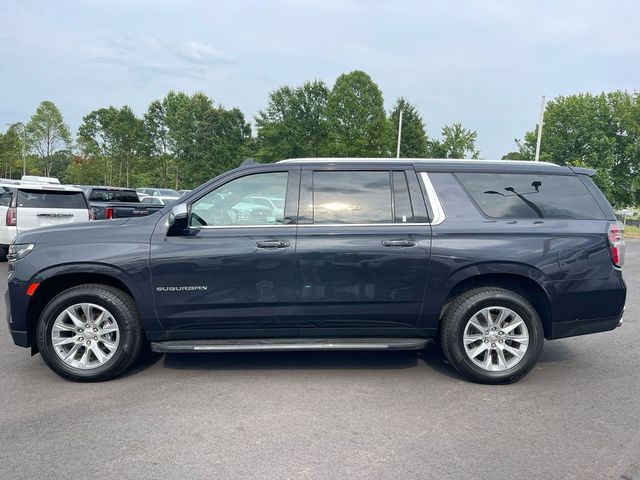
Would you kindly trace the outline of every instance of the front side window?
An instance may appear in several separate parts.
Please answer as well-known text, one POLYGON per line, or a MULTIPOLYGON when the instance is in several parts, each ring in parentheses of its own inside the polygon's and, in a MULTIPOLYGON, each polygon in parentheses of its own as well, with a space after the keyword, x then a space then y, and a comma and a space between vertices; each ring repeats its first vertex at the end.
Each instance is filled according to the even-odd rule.
POLYGON ((313 175, 313 224, 362 224, 393 223, 390 176, 388 171, 316 171, 313 175))
POLYGON ((192 204, 190 216, 190 226, 197 226, 272 225, 282 225, 284 221, 284 201, 286 194, 288 173, 284 172, 270 172, 249 175, 235 179, 212 191, 192 204))
POLYGON ((564 175, 512 174, 478 173, 459 173, 457 176, 480 208, 487 216, 495 218, 545 218, 568 219, 604 219, 604 214, 585 186, 577 176, 564 175))

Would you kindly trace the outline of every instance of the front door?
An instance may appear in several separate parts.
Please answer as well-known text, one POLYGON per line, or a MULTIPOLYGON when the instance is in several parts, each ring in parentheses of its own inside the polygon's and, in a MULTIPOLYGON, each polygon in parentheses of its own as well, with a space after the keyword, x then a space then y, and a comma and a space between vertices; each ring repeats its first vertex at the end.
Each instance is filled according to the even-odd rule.
POLYGON ((296 255, 296 293, 299 301, 301 335, 398 335, 415 334, 425 291, 430 249, 430 227, 427 223, 426 209, 414 170, 399 163, 397 168, 382 167, 359 170, 356 165, 304 167, 302 175, 300 209, 296 255))
POLYGON ((293 335, 297 334, 297 325, 291 306, 294 301, 294 256, 296 239, 295 210, 297 203, 299 176, 299 167, 284 167, 280 170, 267 170, 253 169, 249 172, 237 173, 196 198, 188 201, 189 229, 184 235, 172 236, 155 233, 152 240, 151 261, 153 290, 159 320, 172 338, 209 338, 293 335))

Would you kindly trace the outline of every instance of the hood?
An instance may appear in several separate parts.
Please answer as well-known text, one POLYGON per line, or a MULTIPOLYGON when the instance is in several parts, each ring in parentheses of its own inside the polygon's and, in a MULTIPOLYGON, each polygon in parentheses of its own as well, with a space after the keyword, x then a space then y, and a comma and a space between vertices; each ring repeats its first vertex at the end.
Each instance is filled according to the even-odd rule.
POLYGON ((13 242, 17 244, 32 243, 65 243, 72 244, 81 242, 85 242, 89 243, 101 240, 116 241, 119 235, 118 231, 128 224, 132 225, 135 224, 140 225, 147 222, 139 222, 138 219, 124 218, 126 219, 104 220, 66 224, 57 225, 30 230, 19 234, 13 242))

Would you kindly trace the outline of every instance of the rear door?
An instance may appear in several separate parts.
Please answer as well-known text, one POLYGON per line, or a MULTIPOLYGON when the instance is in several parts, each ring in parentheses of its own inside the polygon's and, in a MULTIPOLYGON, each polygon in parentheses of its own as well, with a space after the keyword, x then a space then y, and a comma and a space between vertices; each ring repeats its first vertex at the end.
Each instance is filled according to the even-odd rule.
POLYGON ((419 321, 427 277, 430 251, 430 227, 427 222, 427 213, 414 169, 399 163, 397 167, 375 166, 333 165, 305 166, 302 173, 300 206, 296 256, 296 291, 302 335, 339 335, 414 334, 419 321))
POLYGON ((81 190, 73 191, 46 189, 32 189, 20 187, 15 198, 17 213, 17 233, 31 229, 67 223, 73 223, 89 220, 89 212, 85 195, 81 190))

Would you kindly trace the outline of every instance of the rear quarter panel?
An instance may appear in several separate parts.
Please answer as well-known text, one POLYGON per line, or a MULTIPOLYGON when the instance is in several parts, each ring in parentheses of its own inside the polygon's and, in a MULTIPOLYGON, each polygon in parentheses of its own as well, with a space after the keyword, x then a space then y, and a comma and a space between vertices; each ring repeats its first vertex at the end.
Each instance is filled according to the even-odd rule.
POLYGON ((481 214, 451 173, 429 173, 446 214, 446 220, 441 224, 432 226, 431 266, 423 317, 428 322, 436 322, 450 292, 460 282, 478 275, 503 274, 521 275, 535 281, 545 290, 550 303, 552 322, 562 322, 612 317, 619 314, 624 304, 625 289, 620 272, 612 266, 606 231, 608 222, 604 220, 575 220, 553 219, 500 220, 490 219, 481 214))

